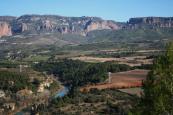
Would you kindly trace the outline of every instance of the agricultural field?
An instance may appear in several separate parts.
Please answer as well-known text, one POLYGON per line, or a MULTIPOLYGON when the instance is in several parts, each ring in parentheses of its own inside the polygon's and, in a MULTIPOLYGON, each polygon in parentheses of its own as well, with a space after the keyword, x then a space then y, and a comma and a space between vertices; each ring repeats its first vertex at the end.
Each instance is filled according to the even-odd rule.
POLYGON ((49 59, 51 57, 47 55, 36 55, 34 56, 30 56, 26 58, 23 59, 23 61, 32 62, 45 61, 49 59))
POLYGON ((106 58, 96 57, 87 56, 83 56, 79 57, 74 57, 70 59, 77 60, 88 62, 103 62, 114 61, 118 63, 119 64, 124 64, 128 65, 132 67, 137 66, 141 66, 143 64, 152 64, 153 59, 147 59, 147 57, 145 56, 140 56, 128 57, 112 58, 106 58))
MULTIPOLYGON (((99 84, 86 86, 81 88, 80 90, 83 91, 89 91, 91 89, 100 89, 100 90, 104 89, 108 89, 112 88, 117 89, 123 89, 128 88, 141 87, 142 85, 142 81, 144 81, 145 80, 147 75, 149 71, 150 70, 143 70, 135 69, 137 70, 125 71, 127 72, 111 73, 111 74, 107 83, 101 83, 99 84)), ((135 94, 139 94, 140 89, 139 91, 136 91, 135 94)))
POLYGON ((142 88, 138 87, 134 87, 136 88, 132 88, 118 89, 118 90, 125 93, 133 95, 138 95, 136 96, 141 97, 142 92, 143 92, 142 88))

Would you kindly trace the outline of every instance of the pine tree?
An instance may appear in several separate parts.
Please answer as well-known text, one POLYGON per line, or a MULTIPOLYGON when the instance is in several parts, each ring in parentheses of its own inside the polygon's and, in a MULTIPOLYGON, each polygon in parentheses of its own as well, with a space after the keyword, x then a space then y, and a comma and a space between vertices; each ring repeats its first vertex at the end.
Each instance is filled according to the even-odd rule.
POLYGON ((154 62, 152 70, 149 73, 147 77, 146 81, 144 81, 143 88, 144 92, 141 98, 141 100, 136 110, 135 114, 140 115, 173 115, 173 43, 169 43, 171 44, 168 44, 166 49, 167 49, 164 55, 158 57, 154 62))

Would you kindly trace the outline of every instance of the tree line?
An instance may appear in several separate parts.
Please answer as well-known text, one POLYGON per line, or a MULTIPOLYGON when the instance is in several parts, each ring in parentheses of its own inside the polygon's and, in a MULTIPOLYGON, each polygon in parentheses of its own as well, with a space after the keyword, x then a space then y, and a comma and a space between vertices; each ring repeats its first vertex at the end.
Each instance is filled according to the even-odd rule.
POLYGON ((118 64, 114 62, 97 63, 81 62, 83 61, 74 60, 65 59, 55 62, 42 62, 38 64, 34 65, 34 68, 39 71, 46 72, 49 74, 53 74, 58 77, 61 81, 67 85, 78 86, 83 86, 83 85, 96 83, 103 82, 108 78, 108 72, 115 72, 126 71, 131 69, 132 68, 127 65, 122 64, 118 64))

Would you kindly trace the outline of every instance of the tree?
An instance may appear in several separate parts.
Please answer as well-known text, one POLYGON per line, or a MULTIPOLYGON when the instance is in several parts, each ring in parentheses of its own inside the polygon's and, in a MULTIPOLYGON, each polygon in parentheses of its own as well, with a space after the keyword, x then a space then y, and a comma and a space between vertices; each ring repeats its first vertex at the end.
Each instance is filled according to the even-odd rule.
POLYGON ((135 114, 140 115, 173 115, 173 43, 171 43, 167 45, 167 49, 164 55, 159 56, 154 62, 152 70, 149 73, 146 80, 143 85, 144 93, 141 98, 140 102, 136 110, 135 114))

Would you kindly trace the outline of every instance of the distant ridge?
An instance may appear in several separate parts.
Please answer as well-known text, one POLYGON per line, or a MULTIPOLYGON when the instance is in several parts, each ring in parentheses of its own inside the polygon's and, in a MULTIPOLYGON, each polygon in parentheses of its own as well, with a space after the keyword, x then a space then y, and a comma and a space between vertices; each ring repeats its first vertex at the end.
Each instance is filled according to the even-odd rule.
POLYGON ((17 34, 24 34, 22 33, 29 34, 52 33, 71 34, 78 34, 84 36, 85 36, 90 32, 97 30, 111 30, 132 29, 138 29, 145 28, 149 29, 162 28, 172 28, 173 26, 173 17, 144 17, 130 18, 128 22, 127 23, 123 23, 117 22, 110 20, 103 20, 102 18, 96 17, 90 17, 86 16, 78 17, 69 17, 57 15, 39 15, 33 14, 31 15, 23 15, 19 17, 7 16, 0 16, 0 36, 9 36, 17 34))

